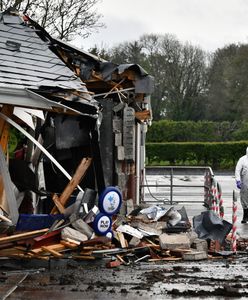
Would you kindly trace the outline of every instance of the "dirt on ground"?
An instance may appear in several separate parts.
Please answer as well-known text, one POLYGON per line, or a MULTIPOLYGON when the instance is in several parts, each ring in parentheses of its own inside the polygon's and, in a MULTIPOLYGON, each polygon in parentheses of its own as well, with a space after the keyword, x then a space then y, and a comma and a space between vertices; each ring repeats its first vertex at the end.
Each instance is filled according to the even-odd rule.
POLYGON ((137 263, 126 266, 122 265, 115 268, 106 268, 106 260, 102 259, 96 262, 79 262, 68 259, 66 260, 52 260, 48 262, 1 261, 0 288, 0 293, 1 299, 37 299, 41 300, 46 299, 68 299, 72 300, 77 299, 177 299, 193 298, 210 299, 222 299, 228 297, 248 299, 248 262, 246 253, 234 256, 225 258, 219 257, 204 261, 186 262, 137 263))

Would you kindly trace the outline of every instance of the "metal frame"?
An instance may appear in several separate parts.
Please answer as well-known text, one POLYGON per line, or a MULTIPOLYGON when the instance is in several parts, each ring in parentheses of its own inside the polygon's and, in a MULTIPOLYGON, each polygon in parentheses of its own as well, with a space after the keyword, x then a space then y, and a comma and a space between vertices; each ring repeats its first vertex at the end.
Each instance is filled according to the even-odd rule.
MULTIPOLYGON (((174 188, 204 188, 205 194, 204 192, 204 202, 206 202, 208 202, 206 198, 210 192, 212 180, 214 176, 214 174, 211 167, 209 166, 191 166, 187 167, 183 166, 157 166, 155 167, 146 167, 146 171, 150 169, 152 169, 156 170, 157 174, 167 174, 169 170, 170 180, 170 184, 168 185, 140 185, 140 189, 144 189, 146 187, 169 187, 170 189, 170 194, 169 192, 170 199, 167 204, 173 205, 173 198, 174 188), (199 173, 199 171, 205 171, 205 176, 209 175, 210 179, 209 184, 206 183, 206 179, 204 185, 177 185, 173 184, 174 174, 174 170, 179 170, 183 171, 183 170, 187 173, 186 171, 192 173, 192 171, 199 173)), ((188 203, 193 203, 191 202, 197 203, 197 201, 183 201, 181 202, 188 203)), ((198 204, 199 203, 203 202, 203 201, 198 201, 198 204)), ((147 201, 142 201, 145 202, 147 201)))

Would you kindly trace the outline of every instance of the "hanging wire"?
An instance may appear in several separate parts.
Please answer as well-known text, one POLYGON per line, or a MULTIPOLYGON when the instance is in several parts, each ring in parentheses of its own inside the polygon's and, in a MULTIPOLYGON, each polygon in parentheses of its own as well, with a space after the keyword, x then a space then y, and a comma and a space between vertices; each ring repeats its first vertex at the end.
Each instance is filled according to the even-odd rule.
POLYGON ((170 199, 166 198, 159 198, 155 197, 153 193, 151 191, 148 184, 147 176, 145 174, 144 178, 145 176, 145 180, 149 194, 152 198, 158 201, 163 201, 164 203, 169 202, 170 202, 170 199))

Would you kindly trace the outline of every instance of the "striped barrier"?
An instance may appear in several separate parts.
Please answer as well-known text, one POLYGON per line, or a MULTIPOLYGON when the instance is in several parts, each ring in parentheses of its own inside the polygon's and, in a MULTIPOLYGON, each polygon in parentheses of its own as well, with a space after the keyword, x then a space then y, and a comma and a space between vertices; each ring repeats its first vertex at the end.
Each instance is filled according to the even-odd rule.
POLYGON ((217 182, 217 188, 218 194, 217 194, 219 202, 219 215, 222 220, 224 217, 224 205, 223 207, 224 202, 222 196, 222 190, 221 186, 219 182, 217 182))
POLYGON ((235 190, 233 192, 233 205, 232 222, 232 250, 235 254, 237 251, 237 207, 237 194, 235 190))
POLYGON ((212 178, 212 185, 210 191, 210 197, 211 201, 210 210, 211 210, 216 213, 219 217, 223 219, 224 215, 224 202, 222 196, 222 189, 220 183, 214 178, 212 178))

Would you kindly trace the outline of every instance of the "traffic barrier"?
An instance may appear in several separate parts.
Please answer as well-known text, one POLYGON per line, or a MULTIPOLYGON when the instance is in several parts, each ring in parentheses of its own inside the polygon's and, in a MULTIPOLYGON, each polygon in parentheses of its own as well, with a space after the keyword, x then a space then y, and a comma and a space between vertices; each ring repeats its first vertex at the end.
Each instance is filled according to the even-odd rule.
POLYGON ((223 207, 224 202, 222 196, 222 190, 221 186, 219 182, 217 182, 217 190, 219 202, 219 215, 222 220, 224 217, 224 205, 223 207))
POLYGON ((232 223, 232 250, 235 254, 237 251, 237 219, 237 194, 235 190, 233 190, 233 206, 232 223))
POLYGON ((209 209, 216 213, 222 220, 224 216, 224 202, 222 196, 222 189, 220 184, 213 176, 212 178, 212 184, 210 190, 210 200, 211 198, 210 204, 211 202, 210 207, 209 209))

